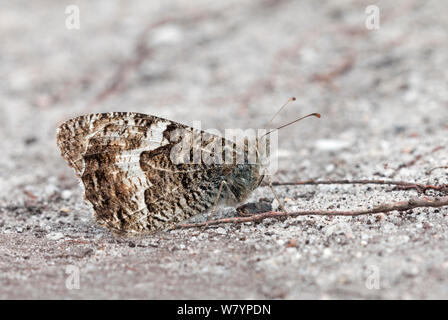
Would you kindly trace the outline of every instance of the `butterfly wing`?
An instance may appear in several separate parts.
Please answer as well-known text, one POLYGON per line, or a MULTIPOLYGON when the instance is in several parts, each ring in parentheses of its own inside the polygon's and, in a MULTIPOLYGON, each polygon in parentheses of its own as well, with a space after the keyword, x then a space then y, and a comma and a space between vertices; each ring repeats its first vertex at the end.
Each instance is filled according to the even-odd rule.
POLYGON ((129 232, 140 232, 164 229, 195 214, 206 211, 214 204, 221 181, 227 180, 229 188, 224 191, 221 198, 235 197, 238 192, 234 177, 241 177, 239 171, 251 175, 245 167, 238 167, 233 164, 211 163, 191 163, 195 152, 210 153, 206 146, 211 138, 223 145, 229 142, 220 137, 201 132, 201 142, 194 143, 195 136, 190 127, 168 120, 153 116, 135 113, 115 113, 92 114, 72 119, 62 124, 58 129, 57 138, 62 155, 82 180, 85 190, 85 197, 93 206, 97 220, 112 229, 129 232), (191 161, 178 161, 181 153, 180 144, 170 138, 180 131, 184 135, 192 132, 192 147, 187 153, 183 152, 183 156, 189 157, 191 161))

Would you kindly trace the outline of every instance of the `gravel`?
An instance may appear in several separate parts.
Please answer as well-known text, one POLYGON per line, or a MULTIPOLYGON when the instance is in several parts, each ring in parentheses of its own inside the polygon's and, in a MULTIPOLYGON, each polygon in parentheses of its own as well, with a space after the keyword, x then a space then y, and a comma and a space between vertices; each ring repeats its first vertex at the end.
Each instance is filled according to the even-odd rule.
MULTIPOLYGON (((72 1, 80 10, 80 30, 68 30, 65 25, 65 3, 47 0, 38 2, 14 1, 3 4, 0 13, 0 38, 2 45, 0 99, 1 103, 0 132, 0 299, 203 299, 417 299, 448 298, 448 208, 416 209, 407 212, 355 217, 300 217, 241 224, 212 226, 201 233, 199 229, 187 229, 133 237, 116 236, 95 224, 90 207, 83 202, 82 189, 56 148, 55 131, 58 124, 70 117, 91 112, 133 111, 156 115, 189 124, 200 120, 203 128, 257 128, 263 126, 291 95, 298 100, 283 111, 274 122, 278 126, 306 113, 321 112, 322 119, 309 119, 279 132, 279 169, 272 179, 277 182, 311 179, 389 179, 438 184, 448 183, 448 169, 427 170, 447 165, 448 101, 448 80, 447 3, 443 1, 377 1, 381 16, 380 30, 365 29, 367 0, 330 2, 273 0, 248 1, 117 1, 72 1)), ((360 209, 416 196, 415 191, 391 191, 391 187, 371 186, 324 185, 276 187, 288 210, 360 209)), ((277 206, 268 187, 259 187, 247 202, 267 198, 277 206)), ((235 215, 235 208, 220 208, 216 218, 235 215)), ((207 217, 198 215, 191 221, 203 221, 207 217)))

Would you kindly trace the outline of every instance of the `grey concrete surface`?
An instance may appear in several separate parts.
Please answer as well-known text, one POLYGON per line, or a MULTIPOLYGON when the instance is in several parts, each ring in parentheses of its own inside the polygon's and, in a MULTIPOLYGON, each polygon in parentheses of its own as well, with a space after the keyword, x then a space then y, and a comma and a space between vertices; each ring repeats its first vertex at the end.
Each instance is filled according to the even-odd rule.
MULTIPOLYGON (((448 169, 426 170, 447 164, 448 102, 448 6, 446 1, 403 0, 374 2, 380 8, 380 30, 368 30, 365 26, 367 1, 299 1, 277 0, 235 1, 70 1, 43 0, 37 1, 1 1, 0 18, 0 299, 169 299, 173 298, 302 299, 414 299, 448 298, 448 208, 412 210, 408 212, 348 218, 304 217, 253 224, 212 226, 200 235, 196 229, 162 232, 152 236, 118 237, 96 225, 75 176, 60 157, 54 136, 57 125, 70 117, 91 112, 134 111, 156 115, 189 124, 200 120, 203 128, 260 128, 289 96, 297 96, 297 101, 282 112, 275 122, 280 125, 309 112, 322 112, 322 120, 311 119, 280 131, 279 170, 272 180, 383 178, 437 184, 448 183, 448 169), (65 8, 72 3, 80 8, 80 30, 67 30, 65 8), (72 269, 79 270, 79 289, 71 289, 72 269)), ((289 210, 314 209, 358 209, 417 196, 415 191, 391 191, 390 187, 332 185, 277 187, 289 210)), ((268 187, 259 187, 249 201, 273 197, 268 187)), ((219 214, 235 215, 233 208, 221 208, 219 214)))

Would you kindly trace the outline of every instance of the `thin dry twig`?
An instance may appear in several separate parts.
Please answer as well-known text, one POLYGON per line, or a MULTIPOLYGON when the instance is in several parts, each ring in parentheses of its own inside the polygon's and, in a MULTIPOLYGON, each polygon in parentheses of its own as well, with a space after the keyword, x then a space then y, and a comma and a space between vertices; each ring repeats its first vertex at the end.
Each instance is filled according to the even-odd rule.
POLYGON ((336 78, 350 71, 353 67, 355 62, 355 58, 354 57, 350 55, 350 56, 346 57, 344 61, 335 67, 331 70, 325 73, 320 74, 316 74, 312 76, 311 81, 322 82, 330 82, 334 80, 336 78))
POLYGON ((64 245, 68 243, 85 244, 89 244, 89 242, 88 241, 72 239, 68 239, 64 240, 61 244, 60 242, 60 248, 62 249, 64 245))
POLYGON ((370 180, 366 179, 358 180, 328 180, 327 181, 321 180, 310 180, 290 182, 273 182, 272 185, 275 186, 280 186, 303 185, 321 185, 344 184, 353 184, 351 185, 359 184, 368 185, 366 184, 389 185, 395 185, 398 189, 405 190, 414 189, 420 193, 425 194, 427 190, 432 190, 439 191, 448 192, 448 185, 445 184, 437 186, 435 185, 428 185, 410 182, 393 180, 370 180))
POLYGON ((426 172, 428 173, 426 174, 430 174, 434 171, 438 169, 448 169, 448 166, 440 166, 432 168, 426 172))
POLYGON ((416 208, 431 207, 435 208, 439 207, 448 206, 448 196, 438 198, 432 197, 413 198, 408 200, 386 204, 382 204, 371 209, 347 211, 329 211, 313 210, 305 211, 287 212, 289 213, 281 212, 271 211, 246 217, 235 217, 219 219, 200 223, 184 224, 180 224, 172 228, 177 229, 201 227, 205 226, 206 224, 213 225, 231 223, 236 224, 248 222, 259 222, 265 219, 270 218, 279 219, 279 218, 303 216, 307 215, 312 216, 357 216, 371 214, 392 212, 393 211, 407 211, 416 208))
POLYGON ((424 157, 418 153, 413 159, 408 162, 400 164, 393 172, 390 176, 389 174, 389 178, 394 178, 400 171, 401 170, 405 168, 409 168, 413 166, 424 157))
POLYGON ((424 154, 419 154, 415 155, 413 159, 410 161, 406 163, 399 165, 389 177, 390 178, 392 179, 393 178, 399 173, 401 169, 405 168, 409 168, 413 166, 419 161, 428 155, 439 151, 444 149, 446 147, 442 146, 437 146, 428 152, 424 154))

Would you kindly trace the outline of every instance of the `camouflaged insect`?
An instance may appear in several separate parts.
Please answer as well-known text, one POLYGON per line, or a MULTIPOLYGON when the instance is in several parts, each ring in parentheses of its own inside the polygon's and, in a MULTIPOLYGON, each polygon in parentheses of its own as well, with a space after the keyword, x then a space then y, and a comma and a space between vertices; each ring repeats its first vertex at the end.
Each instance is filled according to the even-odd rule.
MULTIPOLYGON (((136 113, 122 112, 91 114, 71 119, 61 124, 57 131, 57 143, 64 158, 80 179, 85 190, 85 199, 92 205, 97 222, 115 231, 140 233, 162 230, 172 226, 194 215, 208 211, 214 205, 222 180, 228 185, 223 188, 218 202, 234 205, 245 200, 253 190, 259 186, 263 177, 260 163, 236 162, 237 152, 233 151, 233 160, 230 164, 222 163, 178 163, 170 158, 179 141, 171 141, 174 131, 180 129, 192 132, 193 128, 179 123, 154 116, 136 113)), ((195 147, 204 151, 210 139, 218 139, 223 146, 230 146, 235 150, 235 143, 218 136, 200 131, 203 140, 195 147)), ((248 152, 246 143, 242 149, 244 154, 248 152)))

